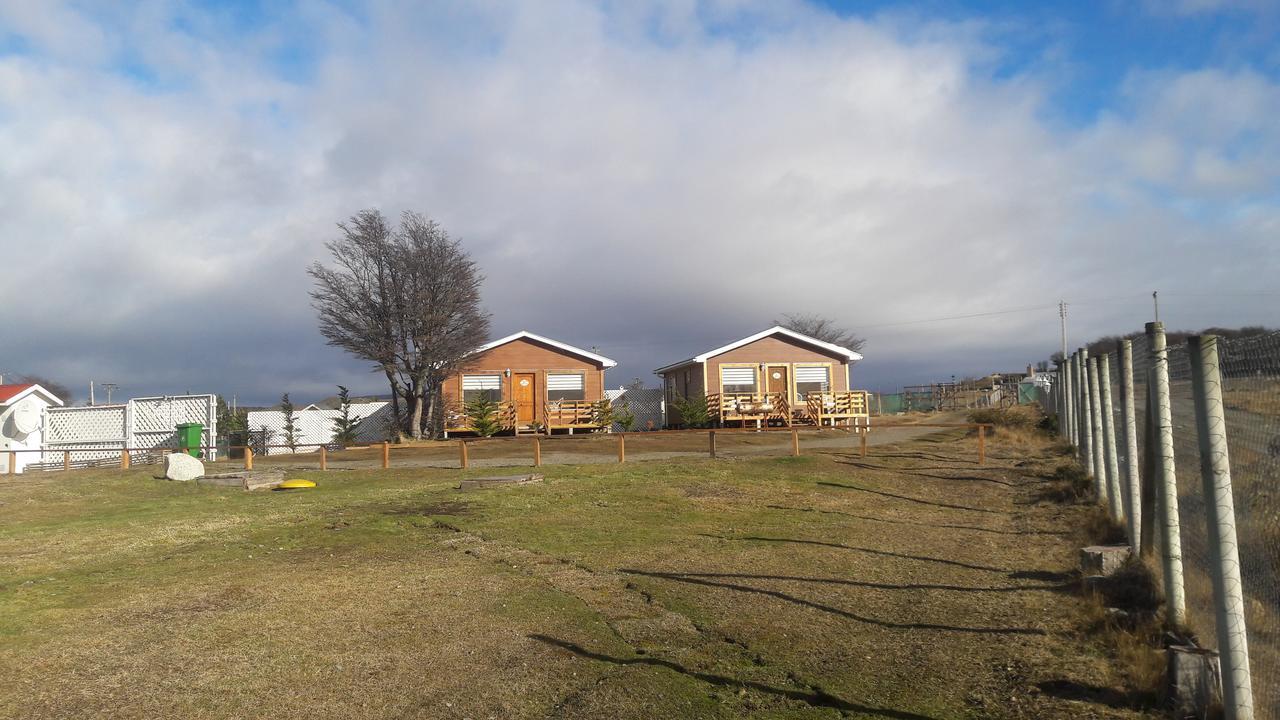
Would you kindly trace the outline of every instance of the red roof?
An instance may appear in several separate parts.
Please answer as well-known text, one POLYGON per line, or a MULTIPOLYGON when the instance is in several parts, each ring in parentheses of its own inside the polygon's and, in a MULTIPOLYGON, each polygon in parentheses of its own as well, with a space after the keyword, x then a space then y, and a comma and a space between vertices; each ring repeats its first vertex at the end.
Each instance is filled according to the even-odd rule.
POLYGON ((0 385, 0 403, 4 403, 19 394, 34 386, 31 382, 26 384, 10 384, 0 385))

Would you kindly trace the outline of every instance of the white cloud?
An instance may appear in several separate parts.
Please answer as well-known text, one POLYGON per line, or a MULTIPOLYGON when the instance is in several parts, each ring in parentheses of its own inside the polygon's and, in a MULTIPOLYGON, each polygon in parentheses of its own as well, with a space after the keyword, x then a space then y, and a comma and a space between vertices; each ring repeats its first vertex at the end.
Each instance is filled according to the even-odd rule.
MULTIPOLYGON (((39 54, 0 58, 0 245, 8 266, 39 268, 0 288, 0 326, 18 328, 29 344, 7 364, 56 364, 68 375, 109 372, 138 385, 154 374, 196 386, 264 394, 347 383, 353 364, 318 348, 303 270, 338 220, 366 206, 426 211, 467 241, 489 278, 485 294, 500 332, 523 327, 603 350, 623 361, 628 376, 747 333, 787 310, 825 311, 854 326, 1146 292, 1155 287, 1264 288, 1280 264, 1271 242, 1277 221, 1278 86, 1251 72, 1133 73, 1123 104, 1086 129, 1046 124, 1048 86, 1031 76, 995 80, 986 68, 999 49, 982 43, 980 26, 838 19, 801 4, 668 4, 651 14, 566 2, 500 8, 468 4, 427 10, 375 4, 353 17, 323 6, 247 34, 230 33, 213 22, 178 31, 161 6, 111 23, 86 54, 42 29, 39 54), (278 79, 272 52, 301 35, 319 57, 301 85, 278 79), (142 80, 112 69, 110 48, 126 46, 155 65, 142 80), (146 344, 162 329, 184 338, 179 352, 146 344)), ((1055 349, 1053 313, 869 330, 867 372, 891 379, 900 364, 946 374, 1034 360, 1055 349)), ((1174 325, 1262 322, 1276 310, 1245 301, 1198 302, 1178 319, 1174 325)), ((1079 308, 1080 335, 1141 327, 1145 306, 1103 304, 1079 308)), ((94 22, 77 14, 67 27, 90 38, 94 22)), ((49 26, 39 16, 18 28, 49 26)))

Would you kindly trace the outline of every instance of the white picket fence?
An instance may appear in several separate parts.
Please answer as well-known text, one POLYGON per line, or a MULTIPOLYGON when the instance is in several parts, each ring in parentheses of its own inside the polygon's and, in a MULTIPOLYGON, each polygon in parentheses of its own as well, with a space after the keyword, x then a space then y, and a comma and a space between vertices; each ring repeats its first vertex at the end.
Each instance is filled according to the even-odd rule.
MULTIPOLYGON (((72 450, 72 463, 118 462, 123 448, 149 450, 178 447, 176 425, 186 423, 203 424, 202 445, 213 448, 216 438, 216 395, 209 394, 136 398, 124 404, 77 407, 49 408, 44 415, 42 462, 62 466, 64 450, 72 450)), ((216 450, 205 450, 207 459, 216 459, 216 450)))

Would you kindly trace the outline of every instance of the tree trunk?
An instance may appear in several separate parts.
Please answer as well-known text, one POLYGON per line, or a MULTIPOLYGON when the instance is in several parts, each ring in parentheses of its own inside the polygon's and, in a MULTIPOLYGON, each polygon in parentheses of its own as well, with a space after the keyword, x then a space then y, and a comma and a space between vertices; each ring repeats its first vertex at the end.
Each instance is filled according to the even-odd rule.
POLYGON ((413 439, 418 440, 422 438, 421 427, 421 423, 423 415, 423 403, 421 395, 414 395, 411 402, 410 425, 410 431, 413 439))
POLYGON ((384 368, 384 373, 389 383, 391 391, 391 400, 393 416, 398 424, 401 422, 401 416, 399 400, 399 389, 392 370, 384 368))
POLYGON ((437 403, 439 383, 433 380, 426 383, 425 395, 427 396, 426 420, 427 426, 426 431, 429 439, 437 439, 439 430, 437 420, 438 401, 437 403))

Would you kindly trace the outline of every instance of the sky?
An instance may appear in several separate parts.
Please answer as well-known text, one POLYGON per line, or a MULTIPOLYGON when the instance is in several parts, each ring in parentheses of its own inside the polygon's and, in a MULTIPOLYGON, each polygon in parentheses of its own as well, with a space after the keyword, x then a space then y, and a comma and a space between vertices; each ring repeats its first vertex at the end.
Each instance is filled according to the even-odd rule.
POLYGON ((70 386, 83 402, 89 381, 117 383, 116 397, 211 391, 247 404, 320 399, 343 383, 358 393, 385 392, 385 381, 318 335, 306 271, 344 219, 365 208, 426 213, 459 239, 481 267, 494 338, 525 329, 616 358, 608 382, 657 381, 651 370, 764 329, 783 312, 822 313, 867 339, 853 384, 873 390, 1024 367, 1059 350, 1058 300, 1068 302, 1068 341, 1072 349, 1097 336, 1141 330, 1159 289, 1161 318, 1171 329, 1280 324, 1280 7, 1276 0, 1104 0, 1082 3, 739 0, 638 2, 176 2, 84 3, 0 1, 0 372, 42 374, 70 386))

